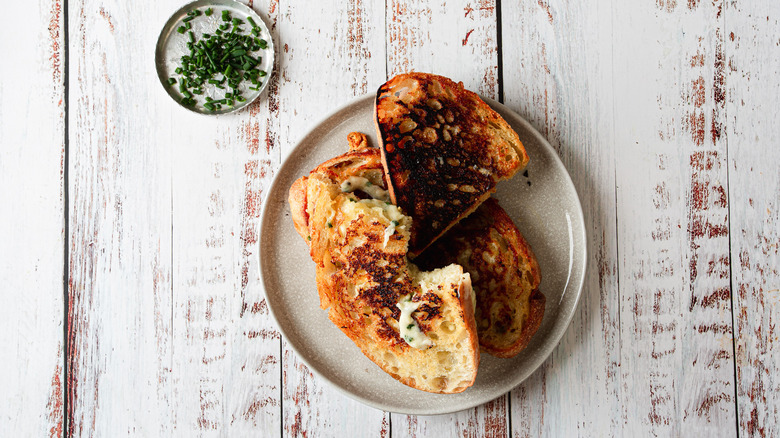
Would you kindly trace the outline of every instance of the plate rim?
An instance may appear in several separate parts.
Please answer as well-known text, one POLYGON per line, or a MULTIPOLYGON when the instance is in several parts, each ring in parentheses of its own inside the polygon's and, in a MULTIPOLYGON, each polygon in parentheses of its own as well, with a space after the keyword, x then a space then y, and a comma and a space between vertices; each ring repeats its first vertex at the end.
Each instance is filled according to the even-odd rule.
MULTIPOLYGON (((554 333, 554 341, 540 347, 542 354, 538 354, 528 367, 526 372, 520 374, 497 396, 469 403, 454 410, 450 409, 410 410, 390 408, 344 388, 311 364, 284 332, 273 304, 269 298, 263 271, 262 252, 266 227, 270 226, 267 220, 269 213, 269 198, 264 199, 261 211, 257 245, 257 263, 261 288, 271 315, 280 334, 302 362, 319 378, 327 382, 330 386, 348 397, 379 410, 406 415, 416 415, 431 416, 451 414, 476 407, 503 396, 510 392, 523 382, 545 362, 559 345, 569 328, 578 307, 581 298, 588 267, 587 234, 581 200, 569 173, 556 151, 545 137, 523 117, 507 106, 493 99, 480 95, 480 97, 494 109, 498 107, 517 118, 526 130, 539 140, 541 145, 552 153, 554 163, 563 170, 563 183, 573 192, 576 203, 575 213, 582 230, 579 237, 583 243, 581 249, 582 261, 579 267, 582 273, 575 290, 571 311, 562 318, 563 323, 558 333, 554 333)), ((368 93, 353 98, 335 108, 310 125, 306 132, 282 160, 266 192, 271 193, 276 190, 284 170, 292 162, 291 158, 296 155, 315 130, 328 120, 356 105, 360 105, 364 100, 375 99, 375 93, 368 93)))

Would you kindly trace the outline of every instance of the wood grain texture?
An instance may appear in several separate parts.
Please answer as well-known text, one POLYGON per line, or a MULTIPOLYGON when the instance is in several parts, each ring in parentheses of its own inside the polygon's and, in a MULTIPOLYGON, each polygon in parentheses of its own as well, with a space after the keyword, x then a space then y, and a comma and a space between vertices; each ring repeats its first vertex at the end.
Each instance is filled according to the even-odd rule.
POLYGON ((183 3, 170 0, 149 4, 111 0, 69 1, 67 24, 61 0, 6 5, 7 15, 40 17, 31 24, 14 19, 0 30, 0 45, 14 60, 0 64, 0 294, 0 357, 0 436, 366 436, 395 437, 460 436, 776 436, 780 434, 780 357, 776 327, 780 302, 780 132, 776 117, 780 92, 780 5, 768 0, 654 0, 643 2, 548 0, 325 1, 312 3, 244 0, 267 19, 277 43, 277 69, 265 96, 235 115, 205 117, 186 112, 169 99, 157 80, 151 51, 163 22, 183 3), (270 179, 301 136, 326 113, 357 96, 370 92, 392 75, 411 70, 443 74, 488 97, 501 98, 547 137, 569 170, 585 211, 589 265, 580 306, 562 342, 540 369, 510 394, 468 411, 432 417, 389 414, 349 399, 312 374, 280 336, 261 291, 257 257, 259 214, 270 179), (66 25, 68 32, 68 84, 64 66, 66 25))
POLYGON ((504 54, 506 103, 520 105, 520 112, 537 125, 558 150, 577 187, 589 226, 589 272, 580 308, 567 335, 540 372, 513 393, 512 403, 521 409, 511 422, 516 436, 539 435, 730 434, 734 411, 728 271, 728 235, 723 138, 723 61, 720 4, 663 2, 641 6, 601 2, 580 11, 570 2, 525 2, 515 11, 503 11, 504 17, 524 17, 518 26, 504 20, 504 47, 523 47, 528 53, 517 58, 504 54), (591 394, 588 404, 568 396, 573 389, 591 394), (518 86, 507 79, 519 77, 518 86))
POLYGON ((386 18, 387 70, 388 78, 409 71, 418 71, 443 75, 464 83, 466 88, 492 98, 498 98, 497 27, 495 0, 472 1, 468 0, 448 1, 412 1, 392 0, 387 2, 386 18))
POLYGON ((62 2, 58 1, 4 4, 4 12, 17 17, 33 16, 35 20, 12 20, 0 29, 0 51, 12 55, 13 61, 0 62, 0 197, 0 301, 0 333, 0 423, 3 435, 60 437, 63 431, 64 325, 63 261, 64 257, 64 196, 63 177, 64 149, 64 26, 62 2))
POLYGON ((730 311, 728 201, 726 193, 726 146, 722 131, 724 118, 722 2, 655 3, 635 11, 620 3, 616 13, 632 19, 615 21, 614 71, 615 95, 622 96, 615 104, 615 140, 617 148, 617 195, 621 336, 621 373, 626 405, 624 430, 628 433, 686 436, 696 434, 733 436, 735 415, 732 331, 730 311), (659 43, 647 45, 641 58, 636 56, 637 48, 649 40, 659 43), (637 86, 637 77, 643 77, 643 86, 637 86))
POLYGON ((173 130, 167 122, 173 109, 157 82, 150 47, 154 47, 161 20, 171 9, 165 5, 86 0, 69 3, 69 97, 70 144, 69 187, 70 201, 69 270, 68 371, 68 436, 167 435, 171 433, 171 300, 172 296, 171 259, 171 145, 173 130))
MULTIPOLYGON (((491 98, 498 99, 497 15, 494 1, 450 1, 420 2, 392 1, 387 3, 387 62, 388 78, 407 71, 419 71, 440 74, 464 83, 465 87, 491 98)), ((459 436, 504 437, 509 435, 507 397, 503 396, 496 400, 476 408, 448 415, 430 416, 412 416, 392 414, 392 437, 459 436)))
POLYGON ((768 1, 758 2, 735 1, 727 3, 725 36, 726 95, 729 201, 731 231, 731 260, 736 346, 738 424, 741 437, 770 437, 780 435, 780 346, 776 329, 780 307, 780 186, 780 127, 777 122, 778 104, 780 97, 780 43, 777 30, 780 25, 780 3, 768 1))
MULTIPOLYGON (((273 76, 267 92, 246 110, 230 115, 205 117, 172 108, 171 123, 179 134, 171 146, 177 161, 172 173, 173 197, 173 357, 172 374, 174 399, 172 408, 176 431, 186 436, 274 436, 281 430, 281 372, 280 339, 260 286, 257 262, 257 237, 260 211, 265 192, 280 161, 279 132, 278 76, 273 76)), ((255 2, 252 6, 267 22, 277 41, 278 4, 274 2, 255 2)), ((165 102, 166 106, 173 107, 173 102, 165 102)))
POLYGON ((620 373, 620 310, 617 279, 618 249, 616 240, 615 157, 612 56, 612 2, 604 1, 586 4, 570 1, 538 1, 502 2, 502 27, 504 102, 532 123, 548 140, 557 151, 570 174, 581 201, 587 232, 588 269, 578 309, 567 332, 548 360, 510 395, 512 436, 620 436, 624 419, 620 373))
MULTIPOLYGON (((278 27, 281 41, 280 59, 279 110, 280 138, 283 156, 286 156, 302 135, 326 114, 357 96, 373 91, 385 78, 384 26, 383 15, 384 2, 372 0, 353 0, 345 2, 280 3, 278 27)), ((283 342, 283 400, 283 435, 294 437, 365 436, 389 436, 389 414, 366 406, 345 396, 312 374, 285 342, 283 342)), ((344 151, 348 148, 344 138, 344 151)))

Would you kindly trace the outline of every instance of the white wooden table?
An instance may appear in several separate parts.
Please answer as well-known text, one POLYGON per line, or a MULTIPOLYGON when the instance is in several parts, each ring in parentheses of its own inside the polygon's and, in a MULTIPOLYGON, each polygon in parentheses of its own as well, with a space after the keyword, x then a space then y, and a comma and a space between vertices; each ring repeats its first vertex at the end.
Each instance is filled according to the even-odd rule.
POLYGON ((43 0, 4 2, 0 34, 0 245, 0 436, 303 436, 310 437, 737 436, 780 436, 780 256, 780 2, 772 0, 604 0, 262 1, 251 4, 270 24, 279 49, 269 95, 238 114, 203 118, 179 108, 163 91, 154 71, 153 52, 160 27, 182 1, 43 0), (375 88, 391 76, 411 69, 446 74, 482 94, 500 100, 529 120, 553 144, 570 173, 581 198, 588 230, 589 270, 577 314, 562 342, 537 373, 507 395, 470 411, 435 417, 405 416, 378 411, 347 398, 313 375, 280 337, 260 289, 256 259, 259 212, 272 176, 297 140, 328 111, 375 88))

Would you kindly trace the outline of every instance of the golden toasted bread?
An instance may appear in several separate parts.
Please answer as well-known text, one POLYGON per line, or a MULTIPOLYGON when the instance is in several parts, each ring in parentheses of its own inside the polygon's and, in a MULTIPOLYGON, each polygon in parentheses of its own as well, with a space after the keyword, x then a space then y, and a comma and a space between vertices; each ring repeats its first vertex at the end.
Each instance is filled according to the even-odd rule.
MULTIPOLYGON (((357 181, 362 183, 362 187, 353 187, 351 191, 357 196, 364 198, 369 197, 373 194, 376 199, 389 200, 379 150, 375 148, 369 148, 366 136, 358 132, 353 132, 348 135, 349 151, 346 153, 326 161, 310 172, 314 174, 324 175, 334 181, 357 181), (371 191, 367 193, 362 190, 371 191)), ((289 202, 295 229, 305 240, 310 241, 311 237, 308 231, 307 194, 306 185, 308 177, 304 176, 294 182, 289 192, 289 202)))
POLYGON ((422 268, 430 269, 452 263, 459 263, 470 274, 476 296, 476 318, 480 345, 484 351, 498 357, 512 357, 525 348, 540 325, 544 314, 545 298, 538 289, 541 278, 539 266, 531 249, 511 219, 494 198, 490 198, 479 207, 476 212, 460 222, 414 261, 422 268))
POLYGON ((310 244, 311 256, 316 266, 316 276, 321 308, 328 310, 329 319, 354 341, 364 354, 397 380, 411 387, 431 392, 444 393, 461 392, 474 383, 479 361, 479 352, 470 279, 460 266, 452 265, 429 272, 420 272, 406 257, 412 219, 385 200, 379 150, 364 147, 366 139, 350 135, 351 151, 321 165, 294 183, 290 191, 289 201, 296 230, 310 244))
POLYGON ((391 201, 413 217, 415 222, 410 241, 410 257, 416 256, 458 221, 472 212, 493 192, 498 181, 510 178, 528 163, 528 156, 517 134, 500 115, 493 110, 474 93, 445 77, 423 73, 407 73, 395 77, 378 88, 375 105, 375 117, 382 154, 382 161, 389 180, 389 190, 391 201))

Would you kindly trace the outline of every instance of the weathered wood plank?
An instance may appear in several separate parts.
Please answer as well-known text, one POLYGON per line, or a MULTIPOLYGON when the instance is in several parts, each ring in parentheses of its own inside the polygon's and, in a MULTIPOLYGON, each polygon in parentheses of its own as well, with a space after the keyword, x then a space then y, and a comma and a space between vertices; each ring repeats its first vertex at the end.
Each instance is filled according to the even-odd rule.
POLYGON ((487 438, 505 437, 509 436, 509 415, 506 395, 471 409, 448 415, 428 416, 406 415, 392 414, 392 437, 412 437, 455 436, 487 438))
POLYGON ((731 310, 730 306, 728 200, 726 196, 726 143, 721 131, 725 120, 724 107, 723 2, 669 1, 639 5, 615 2, 614 67, 615 127, 621 336, 621 373, 624 407, 624 431, 629 434, 730 436, 735 433, 735 409, 731 310))
POLYGON ((69 104, 70 156, 69 170, 70 218, 69 314, 68 327, 68 433, 76 436, 169 435, 172 431, 170 378, 171 354, 171 161, 170 146, 175 128, 167 123, 174 108, 158 84, 150 53, 162 24, 173 5, 83 0, 69 4, 70 56, 69 104))
MULTIPOLYGON (((286 155, 305 132, 327 113, 357 96, 370 92, 385 79, 384 24, 384 2, 373 0, 352 0, 347 2, 280 3, 278 26, 281 40, 279 120, 282 155, 286 155)), ((283 345, 283 432, 285 436, 325 437, 330 436, 389 436, 389 415, 348 398, 313 375, 284 341, 283 345)))
MULTIPOLYGON (((494 1, 451 1, 421 2, 390 1, 387 5, 387 57, 388 77, 408 71, 419 71, 440 74, 464 83, 465 87, 488 97, 498 99, 497 15, 494 1)), ((431 416, 420 416, 392 415, 392 437, 465 436, 503 437, 509 435, 507 397, 503 396, 494 401, 472 409, 449 415, 431 416)))
POLYGON ((0 332, 4 333, 0 341, 0 422, 4 434, 11 436, 61 436, 63 431, 64 297, 63 283, 64 231, 63 167, 64 159, 64 26, 62 2, 57 0, 31 3, 18 2, 4 5, 5 13, 18 17, 33 16, 36 20, 10 20, 0 30, 0 52, 13 55, 13 60, 0 63, 0 203, 0 303, 0 332))
MULTIPOLYGON (((174 272, 173 345, 173 414, 177 431, 188 436, 275 436, 281 429, 281 368, 279 335, 271 318, 260 286, 257 262, 257 234, 260 210, 265 191, 280 160, 278 133, 278 76, 273 76, 265 94, 247 109, 232 115, 202 117, 177 108, 170 118, 180 133, 171 147, 178 162, 173 171, 173 268, 174 272)), ((253 6, 267 21, 278 42, 275 24, 278 18, 276 2, 256 2, 253 6)))
POLYGON ((538 371, 510 394, 512 436, 621 436, 621 409, 619 300, 617 278, 618 251, 616 239, 615 154, 612 76, 612 27, 611 2, 538 1, 502 2, 502 53, 505 103, 532 123, 548 140, 557 151, 571 176, 583 207, 588 240, 589 265, 579 306, 569 329, 558 347, 538 371))
POLYGON ((387 3, 386 17, 387 35, 387 70, 388 78, 407 71, 417 71, 440 74, 464 83, 466 88, 492 98, 498 98, 497 31, 495 1, 489 0, 478 1, 462 0, 451 2, 439 0, 434 2, 393 0, 387 3))
POLYGON ((279 337, 271 321, 266 304, 259 287, 255 245, 260 203, 274 166, 278 165, 278 148, 274 146, 275 123, 268 121, 273 98, 251 106, 247 112, 205 119, 184 113, 174 116, 174 120, 184 125, 197 123, 199 128, 174 145, 174 154, 185 158, 173 171, 174 253, 173 371, 176 429, 186 434, 208 436, 241 435, 258 432, 267 437, 280 430, 280 384, 279 337))
POLYGON ((777 122, 780 96, 780 42, 777 37, 780 26, 780 3, 769 1, 753 2, 736 1, 727 3, 725 40, 726 92, 725 112, 727 117, 729 199, 731 234, 731 264, 736 345, 738 425, 741 437, 770 437, 780 435, 780 344, 775 330, 780 312, 780 167, 780 127, 777 122))

